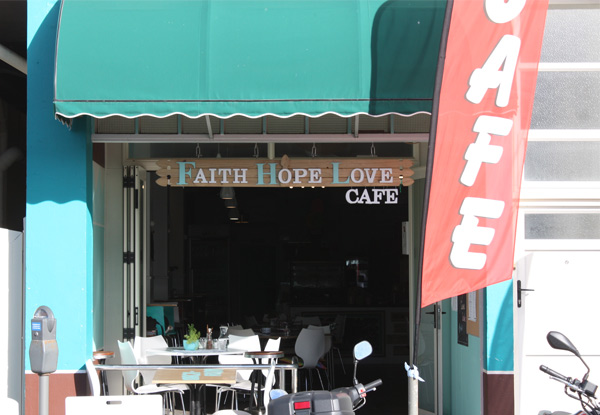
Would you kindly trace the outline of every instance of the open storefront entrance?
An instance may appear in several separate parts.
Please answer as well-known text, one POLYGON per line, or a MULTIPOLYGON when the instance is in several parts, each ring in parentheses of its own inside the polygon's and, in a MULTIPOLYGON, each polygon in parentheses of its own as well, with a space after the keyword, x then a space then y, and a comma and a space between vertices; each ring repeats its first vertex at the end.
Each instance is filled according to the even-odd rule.
MULTIPOLYGON (((171 325, 182 328, 189 321, 203 328, 208 324, 214 327, 224 323, 247 324, 247 317, 255 318, 260 326, 265 316, 272 318, 284 314, 292 318, 298 315, 319 316, 324 324, 333 322, 339 314, 346 316, 346 328, 341 349, 346 371, 350 370, 349 359, 352 344, 366 338, 374 345, 375 353, 361 368, 365 378, 382 377, 386 382, 378 396, 373 395, 368 406, 374 411, 395 407, 404 410, 406 376, 403 367, 409 352, 409 293, 411 233, 410 203, 420 206, 409 194, 413 187, 403 187, 398 194, 398 203, 349 203, 346 196, 351 187, 234 188, 238 219, 233 221, 219 187, 191 188, 158 185, 156 172, 148 168, 144 187, 133 193, 134 197, 146 196, 133 204, 147 207, 142 216, 147 218, 147 226, 136 227, 147 235, 132 238, 143 251, 140 262, 145 277, 138 295, 147 307, 138 314, 139 331, 147 334, 153 331, 152 323, 143 330, 142 322, 153 322, 143 314, 150 309, 163 308, 167 317, 155 330, 159 332, 171 325), (397 390, 402 391, 400 403, 397 398, 397 390)), ((343 384, 344 378, 339 361, 335 361, 338 387, 343 384)), ((433 379, 422 387, 422 394, 427 394, 433 379)))
MULTIPOLYGON (((349 346, 360 337, 369 337, 381 356, 392 355, 393 351, 386 352, 386 343, 396 346, 396 355, 406 352, 407 340, 386 341, 386 320, 408 324, 408 255, 402 255, 402 224, 407 218, 407 197, 401 196, 401 203, 390 205, 352 205, 347 203, 345 196, 347 189, 318 188, 276 189, 234 188, 237 207, 228 209, 219 189, 189 189, 152 187, 150 245, 155 249, 150 254, 150 302, 178 301, 182 320, 216 326, 230 321, 247 326, 254 317, 260 326, 266 318, 318 315, 323 322, 332 322, 340 311, 348 316, 345 335, 349 346), (156 248, 167 244, 168 250, 160 252, 156 248), (158 204, 168 203, 168 211, 158 204), (398 316, 391 316, 392 308, 398 316)), ((397 330, 398 336, 407 332, 397 330)))

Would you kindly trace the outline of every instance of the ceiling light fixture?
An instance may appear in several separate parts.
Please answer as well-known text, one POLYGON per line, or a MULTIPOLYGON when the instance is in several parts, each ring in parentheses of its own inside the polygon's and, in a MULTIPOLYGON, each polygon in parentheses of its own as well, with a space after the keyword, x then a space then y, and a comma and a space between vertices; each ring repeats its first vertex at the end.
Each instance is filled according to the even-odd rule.
POLYGON ((222 189, 221 187, 220 195, 221 199, 232 199, 235 197, 235 193, 234 188, 230 187, 223 187, 222 189))
POLYGON ((224 199, 224 204, 226 208, 231 209, 236 207, 237 205, 237 201, 235 197, 231 199, 224 199))
POLYGON ((229 219, 233 221, 236 221, 240 219, 239 211, 237 208, 233 208, 228 210, 229 214, 229 219))

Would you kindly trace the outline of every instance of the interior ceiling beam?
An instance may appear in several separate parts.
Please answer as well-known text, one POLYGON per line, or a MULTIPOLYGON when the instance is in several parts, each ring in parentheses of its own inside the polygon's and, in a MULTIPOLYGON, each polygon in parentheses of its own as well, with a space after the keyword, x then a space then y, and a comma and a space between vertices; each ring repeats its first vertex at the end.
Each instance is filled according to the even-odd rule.
POLYGON ((27 73, 27 63, 26 59, 22 58, 22 57, 11 50, 0 44, 0 60, 4 62, 26 75, 27 73))
POLYGON ((325 143, 370 143, 374 142, 397 143, 411 143, 428 142, 430 133, 366 134, 361 134, 357 137, 351 134, 338 134, 334 135, 328 134, 228 134, 224 135, 196 134, 175 134, 171 135, 159 134, 137 134, 133 135, 123 134, 100 134, 94 133, 91 140, 95 143, 217 143, 228 143, 232 144, 241 143, 312 143, 316 142, 325 143))

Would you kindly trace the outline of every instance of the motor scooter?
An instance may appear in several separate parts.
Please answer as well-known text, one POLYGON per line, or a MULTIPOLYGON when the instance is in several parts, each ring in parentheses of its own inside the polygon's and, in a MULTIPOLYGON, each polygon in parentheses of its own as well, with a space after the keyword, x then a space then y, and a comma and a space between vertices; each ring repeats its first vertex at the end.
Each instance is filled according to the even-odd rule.
MULTIPOLYGON (((551 379, 555 380, 564 384, 564 393, 571 398, 579 401, 582 405, 583 411, 579 411, 576 415, 600 415, 600 406, 596 397, 597 386, 588 380, 590 369, 576 348, 567 337, 560 333, 555 331, 550 331, 547 336, 547 340, 551 347, 555 349, 568 351, 578 357, 588 370, 581 381, 575 378, 567 377, 543 365, 540 366, 540 370, 549 375, 551 379)), ((572 415, 569 413, 560 411, 554 412, 544 410, 539 412, 539 415, 572 415)))
POLYGON ((268 415, 354 415, 356 410, 365 405, 367 392, 374 391, 383 381, 379 379, 364 385, 358 382, 356 375, 358 361, 362 360, 372 354, 372 345, 367 341, 363 341, 355 345, 353 352, 354 360, 353 386, 338 388, 331 391, 310 391, 288 394, 284 391, 279 389, 272 390, 270 395, 271 399, 268 405, 268 415))

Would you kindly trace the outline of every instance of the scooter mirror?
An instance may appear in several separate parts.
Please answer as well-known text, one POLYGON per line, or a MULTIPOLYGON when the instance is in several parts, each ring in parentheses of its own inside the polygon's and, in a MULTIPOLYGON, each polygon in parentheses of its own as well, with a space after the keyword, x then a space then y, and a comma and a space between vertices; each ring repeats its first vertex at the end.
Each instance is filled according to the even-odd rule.
POLYGON ((364 340, 356 344, 354 348, 354 356, 355 360, 361 360, 371 355, 373 350, 371 345, 368 341, 364 340))
POLYGON ((575 347, 568 338, 561 333, 554 331, 550 331, 547 336, 547 340, 550 346, 555 349, 563 350, 568 351, 579 357, 580 357, 579 351, 575 347))
POLYGON ((270 399, 273 400, 274 400, 280 397, 288 394, 285 390, 279 389, 272 389, 269 393, 270 399))

